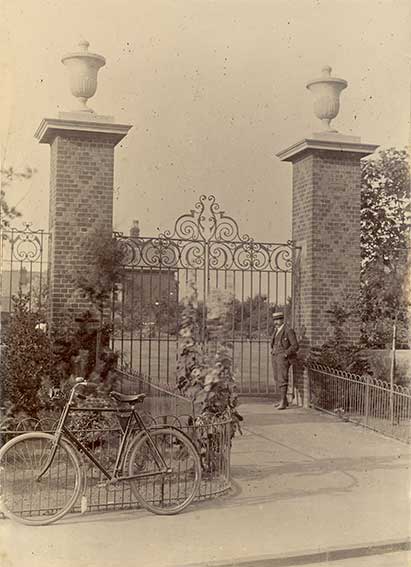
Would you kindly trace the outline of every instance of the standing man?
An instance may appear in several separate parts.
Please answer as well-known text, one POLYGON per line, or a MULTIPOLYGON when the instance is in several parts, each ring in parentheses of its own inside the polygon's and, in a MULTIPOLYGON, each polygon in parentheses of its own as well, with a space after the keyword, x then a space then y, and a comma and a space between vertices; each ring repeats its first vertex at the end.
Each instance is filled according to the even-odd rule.
POLYGON ((287 393, 289 368, 299 348, 299 345, 294 331, 284 319, 284 313, 277 312, 272 315, 275 326, 273 335, 271 341, 271 347, 272 361, 274 373, 274 380, 277 388, 280 392, 281 398, 280 404, 276 408, 280 410, 284 410, 288 407, 287 393))

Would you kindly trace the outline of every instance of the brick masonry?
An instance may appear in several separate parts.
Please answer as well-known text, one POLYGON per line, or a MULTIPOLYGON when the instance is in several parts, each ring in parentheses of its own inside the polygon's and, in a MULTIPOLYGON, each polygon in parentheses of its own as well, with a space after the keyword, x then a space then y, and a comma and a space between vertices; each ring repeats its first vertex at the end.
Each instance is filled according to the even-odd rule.
POLYGON ((90 256, 90 237, 96 233, 102 236, 111 236, 113 219, 113 185, 114 147, 119 139, 107 133, 79 132, 62 132, 51 141, 51 165, 49 226, 51 235, 51 244, 49 254, 50 277, 49 292, 49 319, 53 327, 64 319, 66 314, 74 316, 91 308, 90 302, 76 289, 75 281, 76 276, 87 268, 94 259, 90 256))
MULTIPOLYGON (((354 296, 359 292, 360 278, 360 186, 361 182, 360 161, 362 155, 358 153, 329 150, 308 149, 293 158, 293 188, 292 221, 293 239, 297 246, 301 247, 299 268, 296 275, 295 320, 296 332, 300 342, 302 355, 306 353, 310 347, 320 346, 331 336, 330 314, 326 312, 335 304, 354 296)), ((294 371, 294 384, 297 389, 297 398, 302 402, 307 396, 307 385, 304 380, 302 368, 297 365, 294 371)), ((351 321, 348 333, 352 340, 359 339, 359 322, 351 321)))
MULTIPOLYGON (((303 344, 311 346, 321 346, 331 335, 330 316, 327 312, 333 305, 358 293, 360 282, 360 158, 358 154, 333 151, 312 151, 294 162, 293 175, 293 239, 302 249, 299 288, 299 303, 296 307, 296 324, 303 344)), ((350 326, 350 336, 355 341, 359 336, 359 322, 353 322, 350 326)))

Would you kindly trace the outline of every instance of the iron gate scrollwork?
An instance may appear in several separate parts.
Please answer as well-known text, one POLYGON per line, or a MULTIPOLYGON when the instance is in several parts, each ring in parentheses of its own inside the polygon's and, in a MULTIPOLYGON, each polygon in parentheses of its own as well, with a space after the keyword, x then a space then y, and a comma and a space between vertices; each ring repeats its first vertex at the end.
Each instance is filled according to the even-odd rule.
POLYGON ((21 293, 26 297, 28 310, 39 313, 39 317, 46 319, 47 311, 48 273, 48 253, 50 234, 42 229, 35 230, 31 227, 31 223, 24 223, 23 228, 7 227, 1 227, 0 238, 1 249, 0 258, 2 270, 1 275, 1 314, 2 324, 7 325, 10 315, 14 309, 14 303, 13 299, 21 293))
POLYGON ((234 365, 240 392, 246 393, 269 393, 273 388, 269 348, 272 309, 284 308, 293 310, 291 298, 295 295, 293 275, 296 259, 295 248, 291 241, 284 243, 257 242, 247 234, 241 234, 237 222, 223 211, 213 196, 202 195, 193 209, 177 218, 173 230, 164 232, 155 237, 127 236, 117 233, 116 238, 122 254, 124 270, 120 290, 113 304, 113 319, 114 323, 113 346, 121 352, 122 360, 132 368, 150 376, 153 381, 174 383, 179 323, 183 301, 191 281, 197 288, 201 341, 207 341, 207 316, 210 299, 216 289, 228 292, 232 298, 229 311, 231 341, 234 349, 234 365))

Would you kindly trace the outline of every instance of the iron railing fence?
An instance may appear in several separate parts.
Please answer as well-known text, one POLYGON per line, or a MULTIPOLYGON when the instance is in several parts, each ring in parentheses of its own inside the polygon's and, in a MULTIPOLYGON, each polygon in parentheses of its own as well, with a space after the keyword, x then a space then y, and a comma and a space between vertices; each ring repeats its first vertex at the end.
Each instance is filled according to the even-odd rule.
POLYGON ((2 228, 0 232, 0 260, 2 268, 1 279, 1 304, 2 322, 7 324, 7 320, 14 308, 13 299, 20 292, 27 297, 29 310, 38 312, 40 317, 46 318, 47 307, 49 248, 50 234, 42 229, 36 230, 31 227, 30 223, 25 223, 23 228, 2 228))
MULTIPOLYGON (((200 454, 202 467, 202 479, 196 500, 210 499, 226 492, 230 487, 230 459, 231 425, 230 420, 215 420, 213 424, 180 427, 194 442, 200 454)), ((106 479, 99 469, 90 462, 84 458, 83 463, 83 477, 85 481, 82 496, 86 496, 87 509, 91 511, 97 511, 139 508, 139 504, 135 498, 129 484, 125 481, 114 486, 106 487, 106 479)), ((114 464, 121 432, 119 428, 105 428, 103 429, 84 429, 76 432, 92 451, 99 461, 108 469, 114 464)), ((41 501, 21 501, 22 511, 30 507, 29 512, 34 515, 49 512, 50 508, 49 503, 58 501, 58 494, 51 493, 43 497, 41 501)), ((44 492, 65 490, 65 467, 57 463, 54 469, 56 475, 51 485, 44 492)), ((1 431, 0 436, 3 443, 22 433, 21 429, 13 431, 1 431)), ((7 479, 19 479, 21 475, 16 465, 12 471, 13 464, 9 463, 7 467, 7 479)), ((80 513, 81 507, 79 499, 72 511, 80 513)), ((178 422, 174 418, 169 420, 175 427, 178 422)), ((153 418, 152 423, 164 423, 163 419, 159 422, 153 418)), ((19 510, 15 507, 14 512, 18 514, 19 510)))
POLYGON ((180 424, 189 422, 189 417, 195 418, 195 408, 192 400, 182 395, 176 391, 176 387, 165 383, 153 383, 150 377, 133 370, 117 370, 116 372, 118 377, 116 389, 125 394, 130 394, 145 393, 146 397, 143 403, 143 410, 155 417, 157 421, 166 421, 175 418, 180 424))
POLYGON ((186 431, 194 442, 199 452, 202 465, 203 473, 207 475, 207 483, 201 486, 200 495, 204 497, 209 497, 226 491, 230 486, 230 460, 232 429, 230 419, 213 418, 201 416, 193 400, 186 397, 176 391, 176 387, 168 384, 153 383, 149 377, 132 370, 117 370, 118 378, 117 388, 123 393, 129 394, 142 393, 146 394, 143 407, 145 412, 158 423, 174 425, 186 431))
MULTIPOLYGON (((142 407, 141 415, 147 425, 172 425, 179 428, 189 436, 199 452, 202 468, 202 479, 197 500, 212 498, 226 492, 230 487, 231 419, 206 419, 194 418, 192 401, 164 388, 153 384, 140 376, 124 373, 121 377, 121 388, 124 393, 145 392, 147 396, 142 407)), ((121 428, 116 422, 113 408, 105 408, 97 411, 105 417, 92 427, 83 427, 84 417, 88 412, 96 412, 96 409, 77 407, 68 426, 107 469, 111 469, 114 464, 121 434, 121 428)), ((88 510, 110 510, 138 508, 139 504, 135 498, 129 484, 125 482, 107 488, 103 473, 87 459, 83 459, 83 470, 84 486, 82 495, 86 498, 88 510)), ((54 469, 57 477, 53 479, 53 485, 48 487, 53 493, 45 496, 40 502, 31 500, 21 501, 21 506, 34 515, 45 513, 50 510, 50 503, 57 501, 59 496, 56 491, 65 490, 65 483, 70 481, 64 477, 65 467, 58 464, 54 469)), ((27 418, 18 423, 13 430, 0 429, 0 446, 19 434, 29 431, 43 431, 52 433, 58 415, 47 415, 39 419, 27 418)), ((7 467, 7 478, 19 480, 21 475, 17 464, 9 463, 7 467)), ((80 499, 72 511, 81 511, 80 499)))
POLYGON ((310 403, 315 408, 335 414, 342 418, 407 443, 411 444, 411 389, 395 384, 391 390, 389 383, 367 376, 360 376, 343 371, 334 369, 315 363, 311 363, 308 368, 310 384, 310 403))

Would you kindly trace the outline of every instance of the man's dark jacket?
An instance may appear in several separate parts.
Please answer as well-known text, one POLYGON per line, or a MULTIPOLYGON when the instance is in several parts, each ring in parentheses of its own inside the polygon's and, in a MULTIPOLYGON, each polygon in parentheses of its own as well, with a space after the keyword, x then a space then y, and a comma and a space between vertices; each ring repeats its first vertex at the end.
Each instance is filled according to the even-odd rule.
POLYGON ((287 356, 287 358, 292 358, 298 352, 299 345, 294 331, 286 322, 283 327, 279 332, 275 332, 271 340, 271 352, 274 356, 279 354, 283 354, 287 356))

